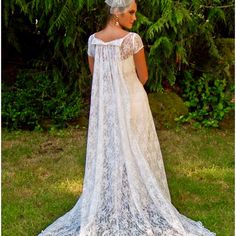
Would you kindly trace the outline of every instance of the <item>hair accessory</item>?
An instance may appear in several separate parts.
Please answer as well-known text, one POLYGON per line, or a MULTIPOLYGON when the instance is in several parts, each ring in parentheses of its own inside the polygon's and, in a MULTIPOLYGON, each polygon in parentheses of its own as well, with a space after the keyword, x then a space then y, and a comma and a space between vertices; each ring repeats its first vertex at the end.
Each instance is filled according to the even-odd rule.
POLYGON ((124 11, 119 8, 124 8, 124 10, 134 1, 132 0, 105 0, 105 2, 109 7, 110 5, 110 13, 113 14, 116 10, 120 11, 124 11))

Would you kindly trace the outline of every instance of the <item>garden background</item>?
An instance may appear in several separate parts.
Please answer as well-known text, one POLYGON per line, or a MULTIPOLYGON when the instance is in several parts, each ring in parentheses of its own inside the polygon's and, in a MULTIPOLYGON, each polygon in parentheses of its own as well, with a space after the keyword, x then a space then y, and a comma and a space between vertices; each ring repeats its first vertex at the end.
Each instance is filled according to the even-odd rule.
MULTIPOLYGON (((102 0, 10 0, 2 2, 2 159, 2 235, 36 235, 51 222, 70 209, 74 205, 82 190, 91 84, 92 78, 88 70, 87 57, 87 42, 89 35, 102 28, 106 20, 107 10, 102 0)), ((235 2, 227 0, 178 0, 146 0, 137 2, 138 6, 137 21, 132 30, 140 34, 144 43, 149 69, 149 79, 145 87, 147 91, 163 154, 173 203, 180 212, 194 219, 199 220, 218 235, 227 236, 234 236, 234 68, 235 2)))

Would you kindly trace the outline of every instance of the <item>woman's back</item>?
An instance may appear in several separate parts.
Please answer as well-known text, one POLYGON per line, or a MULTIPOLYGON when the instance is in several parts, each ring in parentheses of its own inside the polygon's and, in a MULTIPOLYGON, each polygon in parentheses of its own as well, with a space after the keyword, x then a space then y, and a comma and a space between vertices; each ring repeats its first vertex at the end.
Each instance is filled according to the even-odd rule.
POLYGON ((104 51, 110 50, 111 52, 109 53, 119 54, 121 55, 113 55, 121 59, 125 59, 135 54, 144 47, 141 39, 139 35, 135 33, 131 32, 128 32, 122 36, 118 37, 119 38, 110 37, 110 40, 107 40, 102 37, 97 33, 93 34, 89 37, 88 44, 88 55, 94 58, 99 56, 100 57, 104 56, 104 51), (116 46, 116 48, 113 47, 116 46), (102 50, 103 52, 100 51, 102 50))
POLYGON ((108 42, 118 39, 122 38, 129 33, 128 31, 121 29, 117 28, 119 29, 114 30, 110 28, 106 27, 106 28, 102 30, 95 33, 95 37, 103 41, 104 42, 108 42))

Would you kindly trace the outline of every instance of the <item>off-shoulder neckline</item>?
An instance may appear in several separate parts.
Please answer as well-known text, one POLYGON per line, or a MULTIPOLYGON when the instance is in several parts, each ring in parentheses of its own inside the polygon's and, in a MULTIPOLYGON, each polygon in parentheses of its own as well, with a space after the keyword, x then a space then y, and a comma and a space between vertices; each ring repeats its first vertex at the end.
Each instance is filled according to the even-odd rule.
POLYGON ((107 41, 105 41, 97 37, 96 38, 96 33, 93 34, 93 37, 98 40, 104 43, 109 43, 120 40, 124 39, 133 32, 128 32, 128 33, 124 35, 124 36, 113 40, 107 41))

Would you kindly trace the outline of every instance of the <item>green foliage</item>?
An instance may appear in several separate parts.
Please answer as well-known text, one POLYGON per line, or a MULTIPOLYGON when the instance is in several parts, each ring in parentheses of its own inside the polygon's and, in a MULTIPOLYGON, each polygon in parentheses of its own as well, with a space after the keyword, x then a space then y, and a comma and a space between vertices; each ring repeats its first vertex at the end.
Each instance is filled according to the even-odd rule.
MULTIPOLYGON (((14 48, 17 55, 24 63, 21 69, 35 72, 31 74, 32 80, 37 80, 43 72, 48 79, 56 81, 54 85, 59 87, 63 84, 66 95, 58 91, 58 97, 68 96, 73 100, 71 92, 75 87, 83 99, 88 100, 90 93, 90 77, 86 57, 88 35, 103 28, 107 14, 104 1, 100 0, 95 1, 87 0, 64 0, 60 1, 48 0, 34 0, 30 1, 20 0, 12 0, 3 2, 3 43, 4 55, 8 55, 14 48)), ((219 47, 216 42, 218 38, 234 36, 234 1, 230 0, 218 1, 195 0, 191 1, 183 0, 178 1, 170 0, 148 0, 144 2, 138 0, 138 18, 133 30, 139 33, 143 38, 145 49, 148 53, 149 79, 147 85, 148 91, 156 91, 161 90, 167 86, 186 86, 177 79, 181 77, 187 79, 184 75, 200 68, 207 75, 204 66, 206 64, 213 69, 223 59, 219 52, 219 47)), ((32 110, 30 106, 26 114, 31 114, 31 117, 37 117, 32 110)), ((2 97, 11 100, 8 93, 2 97)), ((55 102, 54 105, 60 110, 60 104, 55 102)), ((224 74, 222 79, 227 79, 227 75, 224 74)), ((3 82, 10 83, 3 78, 3 82)), ((22 94, 24 100, 26 95, 22 94)), ((47 106, 42 106, 45 110, 47 106)), ((19 114, 16 119, 20 118, 19 114)))
MULTIPOLYGON (((228 17, 226 14, 229 10, 233 11, 233 4, 228 6, 228 1, 215 1, 212 3, 202 0, 187 1, 158 0, 154 1, 148 1, 144 4, 140 1, 139 5, 141 14, 139 18, 141 18, 135 28, 145 39, 148 46, 147 50, 149 51, 149 69, 150 75, 148 83, 148 88, 152 91, 156 91, 162 89, 164 80, 168 82, 172 87, 175 84, 177 75, 182 72, 191 70, 193 64, 196 64, 196 47, 199 51, 197 52, 202 55, 208 54, 209 58, 214 59, 219 59, 220 57, 215 41, 215 36, 220 36, 221 32, 218 27, 219 23, 227 30, 227 25, 228 17), (204 44, 208 47, 199 50, 198 44, 204 44), (144 20, 144 15, 148 20, 144 20), (227 5, 227 8, 221 5, 227 5), (146 7, 152 5, 152 7, 146 7)), ((232 18, 230 21, 233 24, 232 18)))
POLYGON ((217 127, 219 122, 229 110, 233 108, 233 104, 230 101, 233 95, 232 82, 232 74, 229 73, 229 68, 232 67, 232 61, 226 61, 224 56, 221 52, 221 46, 216 39, 222 37, 227 31, 230 32, 228 21, 234 24, 232 14, 230 21, 229 18, 234 8, 234 2, 230 1, 215 1, 211 2, 202 0, 187 1, 157 0, 148 2, 144 5, 140 3, 141 13, 148 18, 148 22, 141 17, 141 23, 137 25, 136 30, 142 34, 148 45, 147 49, 149 53, 148 63, 149 67, 149 78, 147 88, 151 91, 155 91, 162 90, 166 85, 179 88, 182 97, 184 98, 189 109, 189 114, 181 116, 178 120, 183 122, 195 120, 195 125, 211 126, 217 127), (225 32, 218 28, 219 23, 225 30, 225 32), (152 5, 152 8, 147 8, 146 5, 152 5))
POLYGON ((187 115, 183 115, 176 119, 177 121, 184 122, 189 122, 194 121, 194 125, 198 127, 202 125, 206 127, 218 127, 219 123, 224 117, 226 113, 233 109, 233 104, 231 101, 232 98, 231 95, 233 89, 222 75, 223 74, 218 74, 218 77, 215 77, 214 74, 204 74, 199 78, 192 76, 192 74, 186 71, 185 76, 183 82, 184 86, 183 96, 186 100, 186 104, 190 111, 187 115))
POLYGON ((76 90, 72 91, 67 91, 63 84, 59 84, 58 81, 51 79, 48 75, 44 74, 31 77, 28 75, 23 74, 19 76, 13 88, 3 89, 2 104, 2 122, 4 127, 16 129, 19 128, 40 128, 45 120, 50 119, 54 125, 64 126, 66 121, 76 118, 80 114, 82 101, 80 94, 76 90))
MULTIPOLYGON (((86 9, 91 6, 91 1, 75 1, 71 0, 61 1, 47 0, 43 1, 35 0, 28 2, 17 0, 13 0, 3 5, 4 18, 5 46, 10 46, 22 54, 22 58, 26 62, 23 68, 25 74, 20 74, 14 83, 2 90, 3 98, 2 112, 3 116, 3 126, 10 128, 33 128, 41 126, 43 121, 48 119, 52 120, 52 124, 64 125, 67 120, 79 118, 82 104, 82 96, 86 99, 89 95, 90 81, 87 68, 87 61, 83 59, 86 53, 87 34, 82 26, 86 20, 81 9, 86 9)), ((6 85, 10 82, 3 80, 6 85)))
POLYGON ((173 92, 166 91, 164 92, 150 93, 148 94, 148 98, 153 117, 154 121, 155 124, 158 130, 164 129, 167 128, 176 127, 176 123, 175 118, 188 113, 188 109, 184 103, 184 102, 177 94, 173 92))

